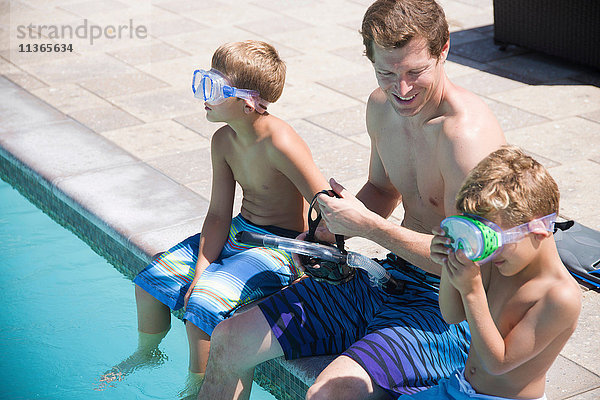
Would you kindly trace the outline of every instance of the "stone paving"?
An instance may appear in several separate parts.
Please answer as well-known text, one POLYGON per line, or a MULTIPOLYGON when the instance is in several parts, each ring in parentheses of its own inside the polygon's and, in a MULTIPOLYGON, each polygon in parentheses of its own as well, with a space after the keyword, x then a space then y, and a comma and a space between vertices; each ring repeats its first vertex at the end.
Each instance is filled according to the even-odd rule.
MULTIPOLYGON (((0 1, 0 150, 42 177, 45 183, 118 234, 142 255, 150 256, 200 229, 210 195, 209 137, 219 125, 206 122, 202 105, 190 95, 192 70, 209 67, 212 53, 223 42, 251 39, 266 40, 277 47, 288 68, 286 86, 281 100, 269 107, 272 113, 288 121, 304 138, 325 175, 334 177, 352 191, 358 190, 366 178, 369 149, 364 120, 366 99, 376 84, 370 63, 364 56, 358 28, 370 0, 272 0, 240 2, 235 0, 187 1, 143 1, 12 0, 0 1), (72 52, 33 52, 39 45, 72 45, 72 52), (100 28, 103 37, 91 37, 100 28)), ((512 46, 502 52, 493 42, 493 0, 442 0, 451 27, 451 48, 446 70, 453 82, 480 95, 498 117, 509 142, 521 146, 549 169, 561 188, 561 216, 600 230, 600 213, 595 203, 600 196, 600 71, 512 46)), ((600 295, 584 288, 584 307, 578 329, 549 373, 548 399, 600 399, 600 352, 595 349, 600 332, 600 295)), ((364 241, 354 240, 354 248, 375 255, 384 252, 364 241)), ((398 210, 392 217, 399 222, 403 214, 398 210)))

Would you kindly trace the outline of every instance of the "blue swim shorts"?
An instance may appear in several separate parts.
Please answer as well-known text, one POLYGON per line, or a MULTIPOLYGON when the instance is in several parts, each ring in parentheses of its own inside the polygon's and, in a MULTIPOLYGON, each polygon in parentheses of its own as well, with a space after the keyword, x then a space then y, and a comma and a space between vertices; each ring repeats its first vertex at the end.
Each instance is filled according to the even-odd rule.
MULTIPOLYGON (((210 335, 218 323, 229 317, 240 307, 278 291, 298 278, 302 273, 293 263, 291 254, 280 250, 244 244, 236 241, 235 236, 241 230, 290 237, 295 237, 300 233, 272 226, 257 226, 239 215, 232 220, 227 241, 218 259, 207 267, 196 284, 185 311, 184 318, 210 335)), ((175 311, 183 306, 184 297, 194 276, 200 237, 200 233, 186 239, 155 259, 134 279, 134 283, 175 311)))
POLYGON ((437 384, 440 379, 447 377, 455 370, 464 366, 469 348, 470 334, 466 322, 449 326, 442 318, 438 303, 439 291, 439 278, 425 272, 390 253, 387 259, 379 262, 397 279, 405 281, 405 291, 400 295, 392 295, 370 285, 367 273, 358 269, 354 278, 342 285, 332 285, 310 279, 305 279, 262 301, 259 305, 279 342, 287 359, 316 355, 343 354, 353 359, 367 371, 375 383, 394 396, 419 392, 437 384))
MULTIPOLYGON (((400 396, 398 400, 445 400, 469 400, 473 399, 478 400, 512 400, 508 398, 482 394, 478 394, 464 377, 464 368, 453 372, 450 377, 440 380, 439 385, 413 395, 408 395, 400 396)), ((547 400, 545 395, 538 399, 531 400, 547 400)))

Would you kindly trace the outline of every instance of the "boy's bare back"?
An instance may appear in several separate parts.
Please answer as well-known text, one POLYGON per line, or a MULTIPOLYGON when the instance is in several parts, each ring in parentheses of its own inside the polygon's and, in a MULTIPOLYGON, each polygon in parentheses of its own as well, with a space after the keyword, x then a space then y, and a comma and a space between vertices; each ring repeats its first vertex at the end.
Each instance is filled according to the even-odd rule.
POLYGON ((214 134, 213 158, 222 159, 230 169, 234 180, 241 186, 243 193, 241 212, 242 216, 257 225, 270 225, 303 232, 306 228, 305 213, 307 204, 303 197, 302 191, 310 194, 313 189, 303 176, 319 176, 307 146, 290 125, 271 115, 265 115, 256 122, 250 131, 237 133, 228 125, 221 128, 214 134))

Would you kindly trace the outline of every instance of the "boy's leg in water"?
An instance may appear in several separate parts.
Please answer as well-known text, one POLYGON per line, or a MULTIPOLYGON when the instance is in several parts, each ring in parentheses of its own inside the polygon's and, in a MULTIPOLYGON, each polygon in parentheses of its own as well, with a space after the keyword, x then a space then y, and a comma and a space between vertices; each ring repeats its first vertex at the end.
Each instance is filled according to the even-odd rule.
POLYGON ((211 340, 211 349, 207 367, 205 380, 199 392, 198 399, 249 399, 255 366, 263 362, 284 355, 283 351, 278 341, 271 331, 271 327, 258 307, 253 307, 247 311, 236 315, 220 323, 213 332, 211 340), (241 337, 234 333, 245 332, 241 337))
POLYGON ((159 334, 167 331, 170 329, 171 317, 170 308, 158 300, 153 296, 139 286, 135 284, 135 292, 137 312, 138 327, 138 331, 148 334, 159 334))
POLYGON ((169 307, 159 301, 143 289, 136 285, 135 290, 138 325, 138 346, 134 353, 121 362, 105 372, 100 381, 105 382, 109 381, 120 380, 125 376, 137 369, 141 367, 159 365, 163 363, 166 357, 157 347, 170 329, 171 316, 169 307))
POLYGON ((189 367, 190 372, 198 374, 203 374, 206 369, 206 365, 208 361, 208 356, 210 348, 210 336, 193 324, 186 320, 186 329, 188 338, 190 354, 189 367))
POLYGON ((195 399, 203 382, 210 348, 210 336, 193 324, 186 320, 186 328, 189 346, 189 372, 184 389, 179 394, 182 399, 195 399))

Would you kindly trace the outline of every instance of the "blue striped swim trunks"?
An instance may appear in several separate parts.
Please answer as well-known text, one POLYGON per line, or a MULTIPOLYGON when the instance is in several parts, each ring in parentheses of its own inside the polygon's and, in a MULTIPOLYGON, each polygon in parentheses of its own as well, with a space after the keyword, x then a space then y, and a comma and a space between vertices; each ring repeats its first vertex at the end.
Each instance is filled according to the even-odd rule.
MULTIPOLYGON (((272 226, 257 226, 239 215, 232 220, 228 238, 218 259, 207 267, 196 284, 188 302, 184 318, 210 335, 218 323, 229 317, 240 307, 271 294, 290 284, 302 274, 293 264, 291 254, 280 250, 243 244, 235 240, 236 233, 243 230, 260 233, 291 237, 295 237, 300 233, 272 226)), ((134 283, 175 311, 183 306, 184 297, 194 276, 200 237, 200 233, 184 240, 155 259, 134 279, 134 283)))
POLYGON ((449 326, 442 318, 438 303, 439 294, 436 287, 439 282, 438 278, 406 263, 391 253, 381 264, 397 279, 405 281, 405 291, 399 295, 392 295, 370 285, 368 275, 359 269, 354 278, 348 282, 337 286, 309 279, 305 279, 262 301, 259 305, 279 342, 287 359, 316 355, 342 354, 353 359, 369 374, 373 382, 393 395, 416 393, 437 384, 438 380, 449 376, 455 370, 464 366, 468 352, 470 333, 466 322, 449 326))

